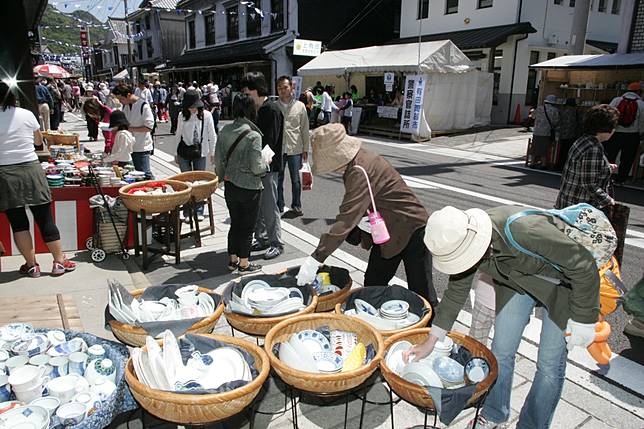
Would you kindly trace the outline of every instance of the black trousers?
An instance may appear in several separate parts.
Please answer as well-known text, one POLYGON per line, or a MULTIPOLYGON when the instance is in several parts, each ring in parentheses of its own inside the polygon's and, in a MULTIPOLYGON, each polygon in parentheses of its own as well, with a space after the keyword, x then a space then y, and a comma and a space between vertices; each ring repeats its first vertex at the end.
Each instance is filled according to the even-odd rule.
MULTIPOLYGON (((51 203, 48 203, 29 207, 33 215, 34 220, 40 230, 41 236, 46 243, 58 240, 60 239, 60 234, 52 216, 51 203)), ((29 231, 30 227, 29 221, 25 207, 7 209, 5 212, 11 226, 13 233, 29 231)))
POLYGON ((88 137, 92 139, 96 140, 98 136, 98 124, 95 120, 90 117, 86 115, 86 120, 88 132, 88 137))
POLYGON ((230 227, 228 235, 228 253, 231 255, 236 255, 240 258, 249 258, 253 233, 259 209, 261 190, 252 190, 241 188, 226 180, 225 185, 225 200, 230 216, 230 227))
POLYGON ((376 245, 372 247, 365 276, 364 286, 386 286, 394 276, 402 260, 404 264, 409 289, 427 299, 434 309, 438 304, 437 295, 433 285, 431 263, 431 255, 425 245, 423 240, 425 229, 424 226, 413 233, 407 245, 402 252, 389 259, 382 258, 380 246, 376 245))
POLYGON ((615 179, 618 182, 623 182, 628 179, 633 163, 635 159, 640 142, 640 138, 639 133, 627 133, 615 132, 611 138, 603 144, 607 158, 611 163, 615 163, 618 155, 621 151, 619 167, 618 173, 615 179))

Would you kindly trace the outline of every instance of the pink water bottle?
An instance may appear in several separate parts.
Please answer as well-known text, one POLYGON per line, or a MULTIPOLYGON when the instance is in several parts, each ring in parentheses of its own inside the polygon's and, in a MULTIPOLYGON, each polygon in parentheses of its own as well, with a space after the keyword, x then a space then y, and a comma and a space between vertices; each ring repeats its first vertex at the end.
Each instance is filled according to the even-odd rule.
POLYGON ((384 244, 390 240, 390 236, 386 225, 384 220, 377 210, 372 212, 368 211, 368 217, 371 228, 371 232, 372 238, 374 244, 384 244))

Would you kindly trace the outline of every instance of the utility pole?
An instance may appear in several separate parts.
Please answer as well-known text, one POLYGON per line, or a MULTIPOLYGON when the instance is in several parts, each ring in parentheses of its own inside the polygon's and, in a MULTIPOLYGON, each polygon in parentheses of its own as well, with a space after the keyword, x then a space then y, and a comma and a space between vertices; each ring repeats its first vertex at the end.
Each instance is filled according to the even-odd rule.
POLYGON ((584 52, 588 19, 590 8, 590 0, 577 0, 575 3, 573 19, 569 43, 570 49, 570 53, 573 55, 582 55, 584 52))
POLYGON ((126 27, 127 43, 128 56, 127 67, 128 72, 130 80, 134 79, 133 78, 132 73, 132 65, 131 65, 133 58, 132 59, 131 41, 130 24, 129 24, 127 0, 124 0, 124 10, 126 27))

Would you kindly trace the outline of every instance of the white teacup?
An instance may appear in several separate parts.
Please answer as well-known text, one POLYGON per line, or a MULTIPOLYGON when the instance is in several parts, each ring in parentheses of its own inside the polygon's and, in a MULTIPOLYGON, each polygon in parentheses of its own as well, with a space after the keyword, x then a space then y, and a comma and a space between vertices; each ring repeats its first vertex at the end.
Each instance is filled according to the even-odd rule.
MULTIPOLYGON (((8 380, 12 387, 12 390, 16 393, 29 390, 39 385, 42 387, 43 383, 49 380, 48 377, 43 377, 46 371, 46 367, 37 367, 28 365, 23 367, 15 369, 8 378, 8 380)), ((30 401, 22 401, 26 403, 30 401)))
POLYGON ((69 374, 73 374, 84 375, 86 367, 88 356, 85 352, 75 352, 69 355, 69 374))
POLYGON ((42 407, 46 409, 50 418, 54 415, 55 411, 60 405, 61 403, 59 399, 53 396, 47 396, 32 400, 29 405, 33 405, 42 407))
POLYGON ((100 344, 96 344, 88 348, 87 352, 88 356, 88 361, 93 361, 93 360, 102 358, 105 356, 106 352, 103 346, 99 345, 100 344))
POLYGON ((13 372, 17 369, 26 366, 28 363, 29 359, 28 357, 23 355, 18 355, 20 356, 15 356, 8 359, 5 363, 9 374, 13 372))
POLYGON ((44 354, 40 354, 34 356, 29 359, 29 364, 35 366, 41 366, 45 367, 46 370, 44 375, 49 376, 52 370, 52 368, 49 362, 51 358, 48 355, 44 354))
POLYGON ((24 403, 28 403, 38 398, 42 397, 43 389, 43 382, 48 379, 43 380, 41 379, 37 384, 25 390, 14 390, 15 396, 16 394, 16 399, 24 403))
POLYGON ((49 363, 52 368, 51 374, 52 378, 57 378, 68 374, 69 359, 65 356, 59 356, 51 358, 49 363))
POLYGON ((76 375, 68 375, 53 379, 46 384, 49 394, 58 398, 63 404, 71 401, 75 394, 82 390, 83 387, 81 382, 82 378, 76 375))

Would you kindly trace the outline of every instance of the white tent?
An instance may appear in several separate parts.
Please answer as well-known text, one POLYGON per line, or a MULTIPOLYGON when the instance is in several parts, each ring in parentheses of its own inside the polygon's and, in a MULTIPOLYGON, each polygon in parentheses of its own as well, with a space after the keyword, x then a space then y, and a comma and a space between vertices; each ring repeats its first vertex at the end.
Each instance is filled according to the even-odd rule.
POLYGON ((129 74, 127 69, 123 69, 122 71, 115 75, 113 77, 114 80, 123 80, 129 78, 129 74))
POLYGON ((427 86, 425 91, 423 115, 419 137, 428 139, 431 134, 431 129, 443 131, 468 128, 478 125, 489 125, 492 100, 493 74, 478 71, 464 53, 451 40, 429 42, 378 46, 337 51, 326 51, 299 69, 298 76, 345 76, 349 77, 353 74, 374 74, 388 72, 400 72, 406 74, 423 74, 427 76, 427 86))

